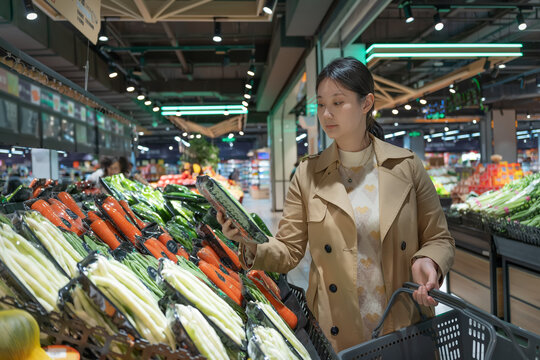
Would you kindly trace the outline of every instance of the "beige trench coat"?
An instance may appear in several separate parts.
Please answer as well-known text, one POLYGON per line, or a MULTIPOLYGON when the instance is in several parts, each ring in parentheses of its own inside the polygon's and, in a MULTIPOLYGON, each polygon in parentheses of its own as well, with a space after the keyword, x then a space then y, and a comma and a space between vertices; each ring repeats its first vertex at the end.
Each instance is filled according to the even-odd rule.
MULTIPOLYGON (((296 267, 304 255, 308 242, 312 257, 307 294, 308 305, 337 352, 360 343, 364 337, 356 288, 357 266, 357 233, 352 206, 338 171, 339 155, 337 146, 335 142, 319 155, 310 157, 300 164, 290 185, 277 234, 266 243, 258 246, 252 268, 285 273, 296 267), (338 287, 336 292, 329 291, 330 284, 338 287)), ((371 137, 379 170, 380 236, 382 243, 382 266, 387 298, 406 281, 412 281, 411 262, 414 257, 427 256, 437 263, 441 274, 446 274, 452 265, 455 247, 454 242, 447 228, 447 224, 435 189, 420 160, 410 151, 371 137)), ((402 295, 393 308, 382 332, 387 333, 419 321, 419 315, 411 299, 402 295)), ((422 311, 429 315, 433 315, 433 309, 423 307, 422 311)))

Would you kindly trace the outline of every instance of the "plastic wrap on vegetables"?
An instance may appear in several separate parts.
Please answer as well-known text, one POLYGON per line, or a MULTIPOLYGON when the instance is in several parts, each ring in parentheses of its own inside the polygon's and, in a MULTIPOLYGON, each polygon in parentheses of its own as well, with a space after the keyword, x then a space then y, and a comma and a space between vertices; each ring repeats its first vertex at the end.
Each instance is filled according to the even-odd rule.
POLYGON ((251 359, 256 360, 284 360, 282 359, 294 360, 299 359, 290 349, 279 333, 274 328, 255 325, 248 328, 249 343, 248 346, 248 353, 251 359))

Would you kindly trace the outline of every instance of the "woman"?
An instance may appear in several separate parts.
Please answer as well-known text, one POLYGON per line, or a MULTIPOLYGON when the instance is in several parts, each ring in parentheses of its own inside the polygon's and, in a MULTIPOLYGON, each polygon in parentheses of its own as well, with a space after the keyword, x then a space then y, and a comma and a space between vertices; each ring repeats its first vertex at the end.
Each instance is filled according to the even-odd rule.
POLYGON ((100 159, 100 168, 93 173, 89 176, 88 180, 92 182, 97 186, 100 187, 99 179, 102 177, 105 177, 118 174, 120 173, 120 164, 118 159, 111 157, 105 156, 100 159))
MULTIPOLYGON (((295 267, 302 258, 309 242, 312 259, 307 296, 308 305, 335 349, 340 351, 370 339, 371 332, 378 322, 391 294, 406 281, 414 281, 422 286, 413 295, 426 315, 433 315, 434 299, 427 294, 430 289, 438 289, 453 262, 454 242, 448 230, 436 191, 420 160, 410 151, 384 142, 383 130, 371 116, 374 106, 374 82, 369 70, 360 62, 352 58, 342 58, 334 61, 324 68, 317 80, 318 117, 324 131, 335 142, 319 155, 311 156, 300 164, 290 185, 277 235, 262 245, 240 244, 241 259, 246 267, 286 273, 295 267)), ((387 333, 419 321, 419 314, 410 297, 400 297, 384 324, 383 332, 387 333)), ((230 220, 225 221, 222 214, 217 215, 228 238, 239 240, 230 220)))

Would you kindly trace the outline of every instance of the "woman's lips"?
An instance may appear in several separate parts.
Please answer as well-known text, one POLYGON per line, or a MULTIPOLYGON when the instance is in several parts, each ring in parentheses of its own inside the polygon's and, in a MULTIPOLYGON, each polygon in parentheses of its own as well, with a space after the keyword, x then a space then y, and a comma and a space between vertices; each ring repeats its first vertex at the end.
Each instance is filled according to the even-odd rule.
POLYGON ((326 125, 327 130, 328 129, 332 129, 337 127, 337 125, 326 125))

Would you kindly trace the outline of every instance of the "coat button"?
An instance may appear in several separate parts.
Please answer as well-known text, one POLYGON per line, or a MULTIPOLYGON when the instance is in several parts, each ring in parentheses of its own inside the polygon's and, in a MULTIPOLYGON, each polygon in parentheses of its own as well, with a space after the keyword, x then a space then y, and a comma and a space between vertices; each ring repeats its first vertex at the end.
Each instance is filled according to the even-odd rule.
POLYGON ((349 183, 352 183, 352 179, 350 177, 348 180, 349 183))
POLYGON ((328 244, 327 243, 324 247, 324 248, 327 253, 331 253, 332 249, 332 247, 328 244))
POLYGON ((406 247, 406 243, 404 240, 401 244, 401 250, 404 251, 405 251, 406 247))
POLYGON ((339 333, 339 328, 335 326, 334 325, 331 329, 331 334, 335 336, 336 335, 339 333))
POLYGON ((337 292, 337 286, 335 284, 331 284, 329 287, 329 290, 333 293, 337 292))

